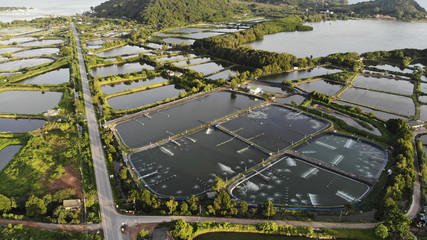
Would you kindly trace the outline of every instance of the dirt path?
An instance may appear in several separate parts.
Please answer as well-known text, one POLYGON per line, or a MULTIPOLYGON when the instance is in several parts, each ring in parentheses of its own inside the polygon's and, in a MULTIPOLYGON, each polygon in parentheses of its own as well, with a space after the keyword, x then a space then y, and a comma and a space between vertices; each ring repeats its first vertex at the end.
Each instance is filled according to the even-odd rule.
POLYGON ((13 224, 14 225, 22 225, 26 227, 30 227, 37 228, 42 230, 59 231, 76 231, 80 232, 87 231, 94 231, 102 229, 100 224, 76 225, 64 224, 43 223, 30 221, 12 220, 0 219, 0 224, 3 225, 13 224))

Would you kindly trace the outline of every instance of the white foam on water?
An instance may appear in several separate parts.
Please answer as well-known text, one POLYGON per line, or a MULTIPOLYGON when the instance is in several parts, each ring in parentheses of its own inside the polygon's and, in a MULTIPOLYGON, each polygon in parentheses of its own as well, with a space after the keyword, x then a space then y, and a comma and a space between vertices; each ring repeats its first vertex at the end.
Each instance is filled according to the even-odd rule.
POLYGON ((250 112, 247 116, 248 118, 255 119, 266 119, 268 118, 268 114, 266 112, 260 111, 254 111, 250 112))
POLYGON ((320 124, 322 123, 316 120, 312 119, 308 122, 312 123, 311 128, 316 129, 320 128, 322 124, 320 124))
POLYGON ((336 147, 329 145, 325 143, 319 141, 315 141, 316 144, 322 146, 331 150, 336 150, 336 147))
POLYGON ((300 153, 305 154, 313 154, 317 153, 317 151, 311 150, 306 150, 308 151, 303 151, 300 153))
POLYGON ((297 166, 296 161, 292 158, 288 157, 287 159, 286 157, 286 164, 289 166, 293 167, 297 166))
POLYGON ((246 187, 248 191, 259 191, 260 189, 260 187, 254 183, 250 181, 247 181, 245 185, 245 187, 246 187))
POLYGON ((332 163, 332 165, 337 165, 343 160, 344 156, 342 155, 338 155, 334 160, 332 163))
POLYGON ((353 202, 355 199, 356 198, 350 195, 350 194, 340 190, 336 192, 336 194, 337 196, 342 198, 348 202, 353 202))
POLYGON ((355 143, 352 139, 348 139, 344 146, 344 148, 348 148, 347 149, 351 148, 354 143, 355 143))
POLYGON ((319 171, 320 170, 316 168, 312 168, 310 169, 301 175, 302 178, 307 179, 313 175, 316 175, 319 171))
POLYGON ((229 174, 232 174, 236 172, 232 170, 232 168, 224 164, 220 163, 218 163, 219 166, 221 170, 229 174))
POLYGON ((376 155, 380 153, 377 151, 362 151, 358 152, 361 154, 376 155))
POLYGON ((309 193, 308 194, 311 204, 314 206, 316 206, 320 205, 318 197, 318 195, 309 193))

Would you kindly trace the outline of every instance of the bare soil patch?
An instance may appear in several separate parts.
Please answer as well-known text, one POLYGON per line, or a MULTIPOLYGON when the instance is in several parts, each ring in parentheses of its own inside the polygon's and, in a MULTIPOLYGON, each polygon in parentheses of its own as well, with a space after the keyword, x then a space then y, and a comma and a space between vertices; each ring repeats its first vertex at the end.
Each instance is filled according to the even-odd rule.
POLYGON ((63 174, 62 177, 52 182, 50 182, 46 184, 47 187, 51 193, 56 191, 57 190, 65 188, 71 188, 75 189, 78 198, 83 198, 81 184, 78 171, 74 169, 72 164, 66 166, 63 174))

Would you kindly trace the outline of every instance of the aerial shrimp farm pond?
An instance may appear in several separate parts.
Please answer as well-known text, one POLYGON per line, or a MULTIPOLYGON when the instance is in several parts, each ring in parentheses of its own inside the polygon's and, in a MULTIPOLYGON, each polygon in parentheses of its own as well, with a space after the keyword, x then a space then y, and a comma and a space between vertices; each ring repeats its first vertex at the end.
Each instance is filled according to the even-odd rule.
POLYGON ((128 156, 129 162, 139 177, 151 191, 161 196, 173 196, 180 198, 205 192, 211 188, 217 175, 225 180, 230 179, 265 161, 278 152, 291 146, 308 137, 316 134, 329 126, 329 122, 288 107, 266 103, 257 98, 250 96, 227 91, 218 91, 210 94, 204 94, 164 107, 143 112, 130 117, 109 123, 124 144, 136 151, 128 156), (196 127, 198 130, 187 133, 196 127))

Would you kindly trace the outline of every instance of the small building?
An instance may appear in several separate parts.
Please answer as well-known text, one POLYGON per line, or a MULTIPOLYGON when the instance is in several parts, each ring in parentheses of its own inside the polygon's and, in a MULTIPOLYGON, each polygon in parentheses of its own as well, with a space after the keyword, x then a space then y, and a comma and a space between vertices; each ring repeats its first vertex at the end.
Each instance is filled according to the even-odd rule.
POLYGON ((412 130, 418 130, 423 128, 425 124, 424 121, 418 120, 410 120, 406 121, 409 126, 410 126, 412 130))
POLYGON ((79 199, 71 199, 69 200, 63 200, 63 205, 66 210, 72 210, 70 211, 76 210, 80 210, 81 206, 81 200, 79 199))
POLYGON ((59 113, 61 109, 51 109, 46 112, 42 114, 46 117, 50 117, 57 116, 59 113))
POLYGON ((262 89, 258 87, 249 87, 249 92, 252 94, 258 95, 259 94, 262 92, 262 89))
POLYGON ((169 76, 175 76, 180 77, 184 74, 182 73, 177 71, 173 71, 169 70, 167 72, 169 76))

